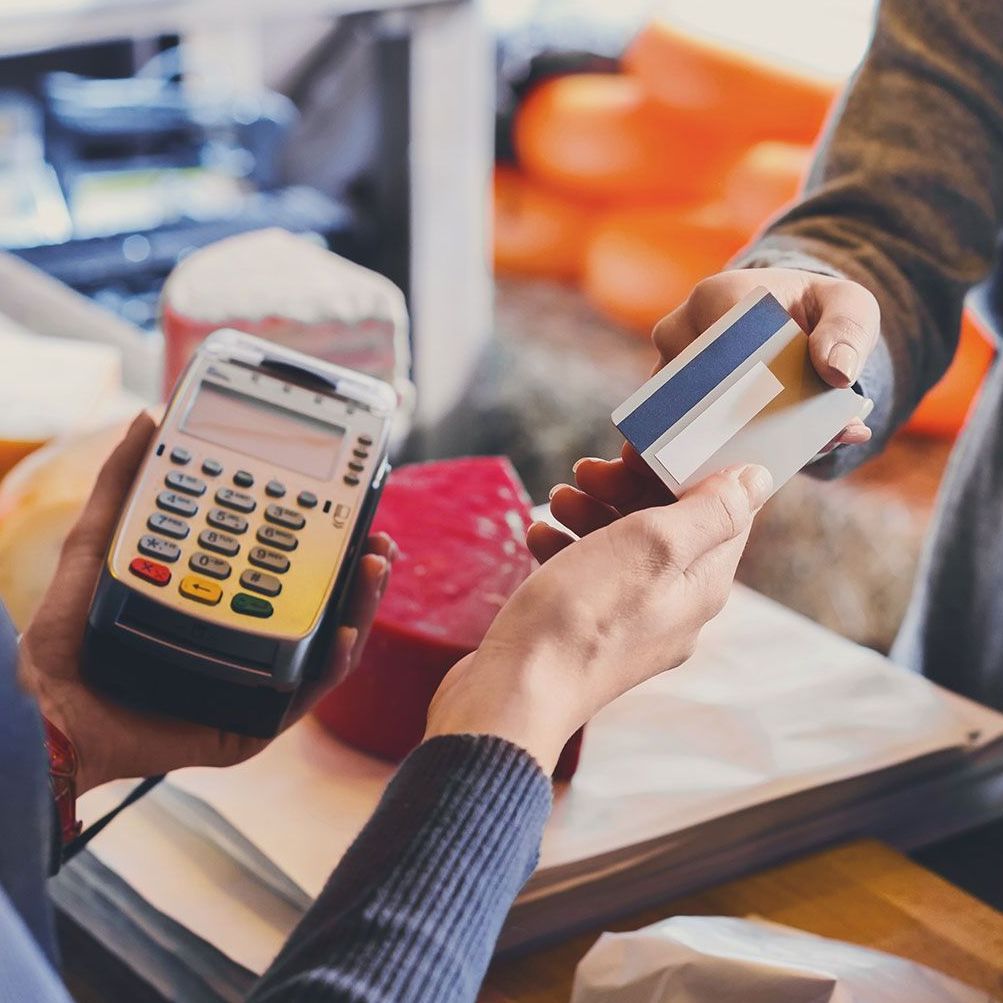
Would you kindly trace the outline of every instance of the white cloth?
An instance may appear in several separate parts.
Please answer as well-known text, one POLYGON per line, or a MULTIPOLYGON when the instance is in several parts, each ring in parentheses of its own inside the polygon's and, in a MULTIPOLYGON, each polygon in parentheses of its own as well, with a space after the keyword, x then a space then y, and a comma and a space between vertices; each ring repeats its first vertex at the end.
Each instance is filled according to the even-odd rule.
POLYGON ((629 933, 604 934, 578 965, 570 1003, 994 1003, 992 997, 921 965, 880 952, 759 921, 722 917, 698 917, 680 916, 629 933))

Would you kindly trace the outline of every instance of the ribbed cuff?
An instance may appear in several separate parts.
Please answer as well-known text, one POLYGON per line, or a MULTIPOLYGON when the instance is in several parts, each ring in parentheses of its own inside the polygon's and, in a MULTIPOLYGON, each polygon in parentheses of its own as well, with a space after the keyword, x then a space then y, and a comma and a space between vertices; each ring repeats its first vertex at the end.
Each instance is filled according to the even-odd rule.
MULTIPOLYGON (((882 449, 893 426, 892 412, 893 394, 889 392, 894 380, 894 369, 888 344, 882 334, 864 365, 854 386, 855 390, 873 401, 874 406, 866 422, 875 435, 866 445, 840 446, 811 462, 803 471, 816 478, 829 479, 842 476, 882 449)), ((852 280, 869 287, 868 278, 848 260, 840 266, 814 252, 826 250, 831 258, 841 258, 835 249, 808 238, 769 232, 763 239, 752 245, 729 263, 729 268, 786 268, 812 272, 834 278, 852 280)))
POLYGON ((411 1003, 457 1003, 474 1000, 508 909, 534 868, 551 803, 551 781, 527 752, 495 736, 458 735, 437 737, 423 744, 406 759, 386 789, 377 809, 251 998, 256 1001, 407 1000, 411 1003))

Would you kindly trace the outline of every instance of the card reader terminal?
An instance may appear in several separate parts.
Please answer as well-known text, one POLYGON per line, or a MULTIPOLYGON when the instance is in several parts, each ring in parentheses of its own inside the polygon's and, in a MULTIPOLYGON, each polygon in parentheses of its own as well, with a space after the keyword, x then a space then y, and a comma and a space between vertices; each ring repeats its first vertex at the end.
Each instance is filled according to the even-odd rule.
POLYGON ((249 735, 269 737, 279 731, 300 688, 323 671, 388 469, 387 449, 397 395, 386 383, 237 331, 221 330, 209 335, 180 378, 120 517, 90 610, 84 653, 84 673, 91 684, 131 705, 249 735))

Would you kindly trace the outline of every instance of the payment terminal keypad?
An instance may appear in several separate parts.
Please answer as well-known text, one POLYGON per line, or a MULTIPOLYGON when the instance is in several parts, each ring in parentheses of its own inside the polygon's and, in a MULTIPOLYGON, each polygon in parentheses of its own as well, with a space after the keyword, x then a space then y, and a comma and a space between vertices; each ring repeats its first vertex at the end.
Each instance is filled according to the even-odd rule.
MULTIPOLYGON (((297 532, 306 526, 306 513, 318 505, 317 495, 306 489, 295 494, 296 507, 269 502, 263 509, 261 523, 254 528, 257 544, 248 548, 243 559, 240 537, 250 529, 248 517, 257 510, 258 501, 252 492, 256 480, 249 471, 235 470, 231 480, 239 489, 219 486, 213 495, 215 504, 201 516, 197 500, 209 490, 205 479, 179 469, 169 470, 164 477, 164 489, 156 495, 157 510, 148 516, 146 533, 135 543, 139 555, 128 565, 131 574, 160 588, 172 583, 171 565, 182 557, 182 545, 195 525, 198 548, 185 556, 189 570, 176 585, 181 597, 208 606, 218 605, 224 597, 224 584, 234 577, 234 562, 246 560, 244 568, 237 567, 239 591, 231 595, 228 605, 236 614, 265 619, 275 612, 270 600, 282 594, 283 583, 278 576, 288 573, 292 564, 289 555, 299 546, 297 532)), ((260 493, 271 500, 285 497, 287 485, 274 478, 264 482, 260 493)), ((208 478, 224 475, 224 466, 210 456, 200 460, 200 472, 208 478)), ((186 466, 193 459, 188 451, 178 446, 168 454, 176 467, 186 466)), ((343 528, 351 508, 339 503, 333 526, 343 528)), ((356 451, 356 459, 365 458, 368 454, 361 436, 356 451)))

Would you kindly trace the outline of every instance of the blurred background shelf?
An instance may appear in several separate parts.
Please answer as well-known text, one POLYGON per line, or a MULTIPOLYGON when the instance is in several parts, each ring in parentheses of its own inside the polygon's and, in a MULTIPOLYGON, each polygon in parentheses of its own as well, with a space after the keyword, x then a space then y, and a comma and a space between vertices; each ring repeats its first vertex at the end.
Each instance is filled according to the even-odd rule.
POLYGON ((146 37, 161 34, 180 34, 200 29, 262 26, 270 22, 286 21, 290 18, 318 16, 335 17, 362 12, 388 11, 428 4, 429 0, 288 0, 280 5, 267 0, 3 0, 0 4, 0 56, 74 46, 121 38, 146 37))

